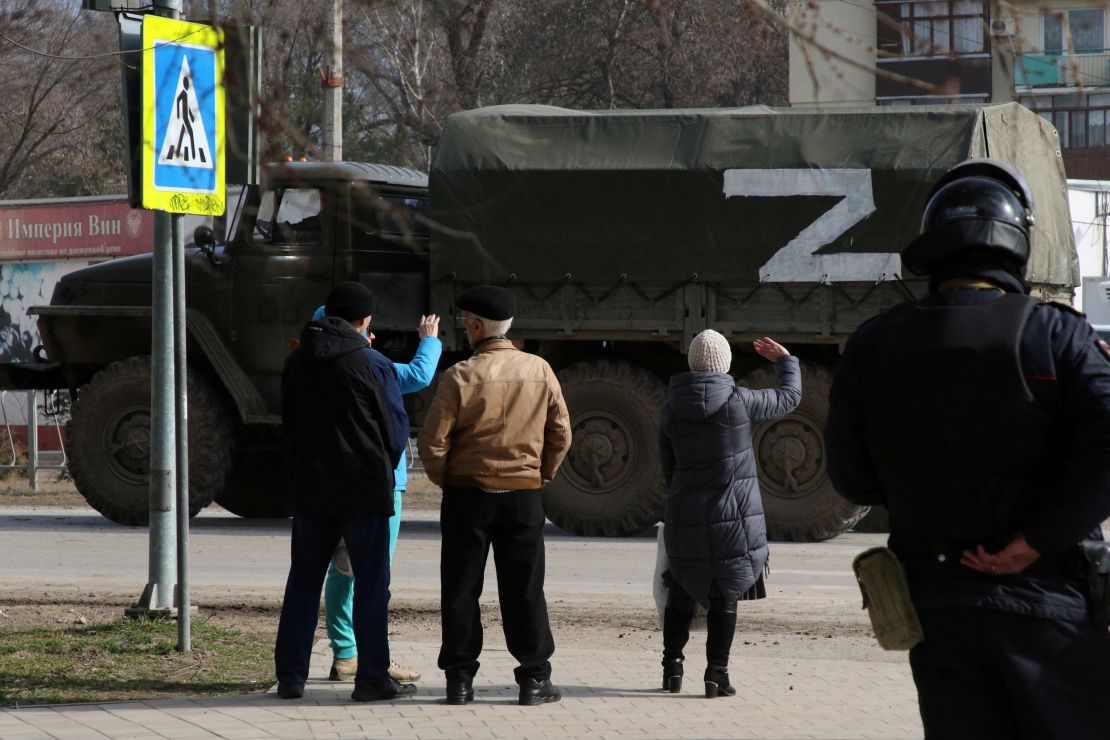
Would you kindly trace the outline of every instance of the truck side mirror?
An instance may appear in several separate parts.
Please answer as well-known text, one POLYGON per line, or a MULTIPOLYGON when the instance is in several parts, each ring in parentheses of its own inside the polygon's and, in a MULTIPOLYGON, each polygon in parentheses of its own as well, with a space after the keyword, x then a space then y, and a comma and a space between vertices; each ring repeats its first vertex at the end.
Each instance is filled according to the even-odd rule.
POLYGON ((200 225, 194 231, 194 243, 207 258, 212 266, 217 266, 218 262, 216 258, 215 249, 216 240, 214 232, 208 225, 200 225))

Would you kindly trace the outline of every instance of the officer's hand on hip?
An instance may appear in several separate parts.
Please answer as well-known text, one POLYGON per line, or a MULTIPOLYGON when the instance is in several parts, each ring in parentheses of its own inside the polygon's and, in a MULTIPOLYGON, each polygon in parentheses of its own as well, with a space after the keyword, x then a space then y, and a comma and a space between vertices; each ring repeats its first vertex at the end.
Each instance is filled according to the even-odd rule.
POLYGON ((975 551, 964 550, 961 560, 962 564, 974 570, 984 573, 995 575, 1014 574, 1022 572, 1040 557, 1039 553, 1028 544, 1023 534, 1018 533, 1007 546, 997 553, 993 554, 987 552, 980 544, 975 551))

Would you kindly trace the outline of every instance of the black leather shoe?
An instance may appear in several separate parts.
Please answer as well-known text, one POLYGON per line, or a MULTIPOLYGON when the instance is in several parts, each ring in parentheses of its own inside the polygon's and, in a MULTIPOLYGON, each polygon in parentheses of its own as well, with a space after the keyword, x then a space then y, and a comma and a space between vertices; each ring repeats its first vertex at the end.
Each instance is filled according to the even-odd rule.
POLYGON ((288 683, 279 681, 277 692, 279 697, 283 699, 298 699, 303 697, 304 693, 304 683, 288 683))
POLYGON ((518 704, 526 706, 534 706, 559 701, 561 697, 559 689, 546 678, 527 678, 520 685, 518 704))
POLYGON ((474 700, 474 692, 471 680, 448 680, 446 687, 446 704, 451 705, 464 705, 474 700))
POLYGON ((672 693, 679 693, 681 690, 682 680, 684 672, 683 665, 683 659, 680 658, 676 659, 665 659, 662 661, 663 673, 663 690, 672 693))
POLYGON ((728 697, 736 695, 736 689, 731 686, 728 675, 727 668, 712 666, 707 666, 704 677, 705 694, 706 698, 728 697))
POLYGON ((381 701, 407 697, 416 693, 416 687, 412 684, 401 684, 391 678, 372 681, 357 682, 351 696, 352 700, 358 702, 381 701))

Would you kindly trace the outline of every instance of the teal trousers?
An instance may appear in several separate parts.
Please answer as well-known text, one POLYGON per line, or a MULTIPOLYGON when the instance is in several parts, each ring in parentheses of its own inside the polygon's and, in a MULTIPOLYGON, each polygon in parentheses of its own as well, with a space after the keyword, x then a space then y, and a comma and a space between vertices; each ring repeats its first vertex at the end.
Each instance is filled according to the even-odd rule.
MULTIPOLYGON (((345 575, 337 569, 333 560, 329 566, 325 587, 325 618, 327 632, 335 659, 345 659, 357 656, 357 652, 353 624, 353 610, 354 578, 345 575)), ((391 566, 398 539, 401 518, 403 490, 394 491, 394 502, 395 514, 388 520, 389 532, 389 561, 391 566)))

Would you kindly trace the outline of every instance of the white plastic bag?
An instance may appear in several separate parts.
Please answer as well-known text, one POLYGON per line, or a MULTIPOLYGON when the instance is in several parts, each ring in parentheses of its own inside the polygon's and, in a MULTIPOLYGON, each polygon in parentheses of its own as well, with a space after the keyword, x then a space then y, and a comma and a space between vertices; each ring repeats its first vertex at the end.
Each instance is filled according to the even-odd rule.
MULTIPOLYGON (((664 540, 664 525, 660 523, 657 530, 657 555, 655 571, 653 581, 653 595, 657 610, 658 626, 662 629, 664 612, 666 604, 668 590, 662 575, 669 569, 669 565, 664 540)), ((706 609, 697 603, 691 623, 691 630, 706 630, 706 609)))

